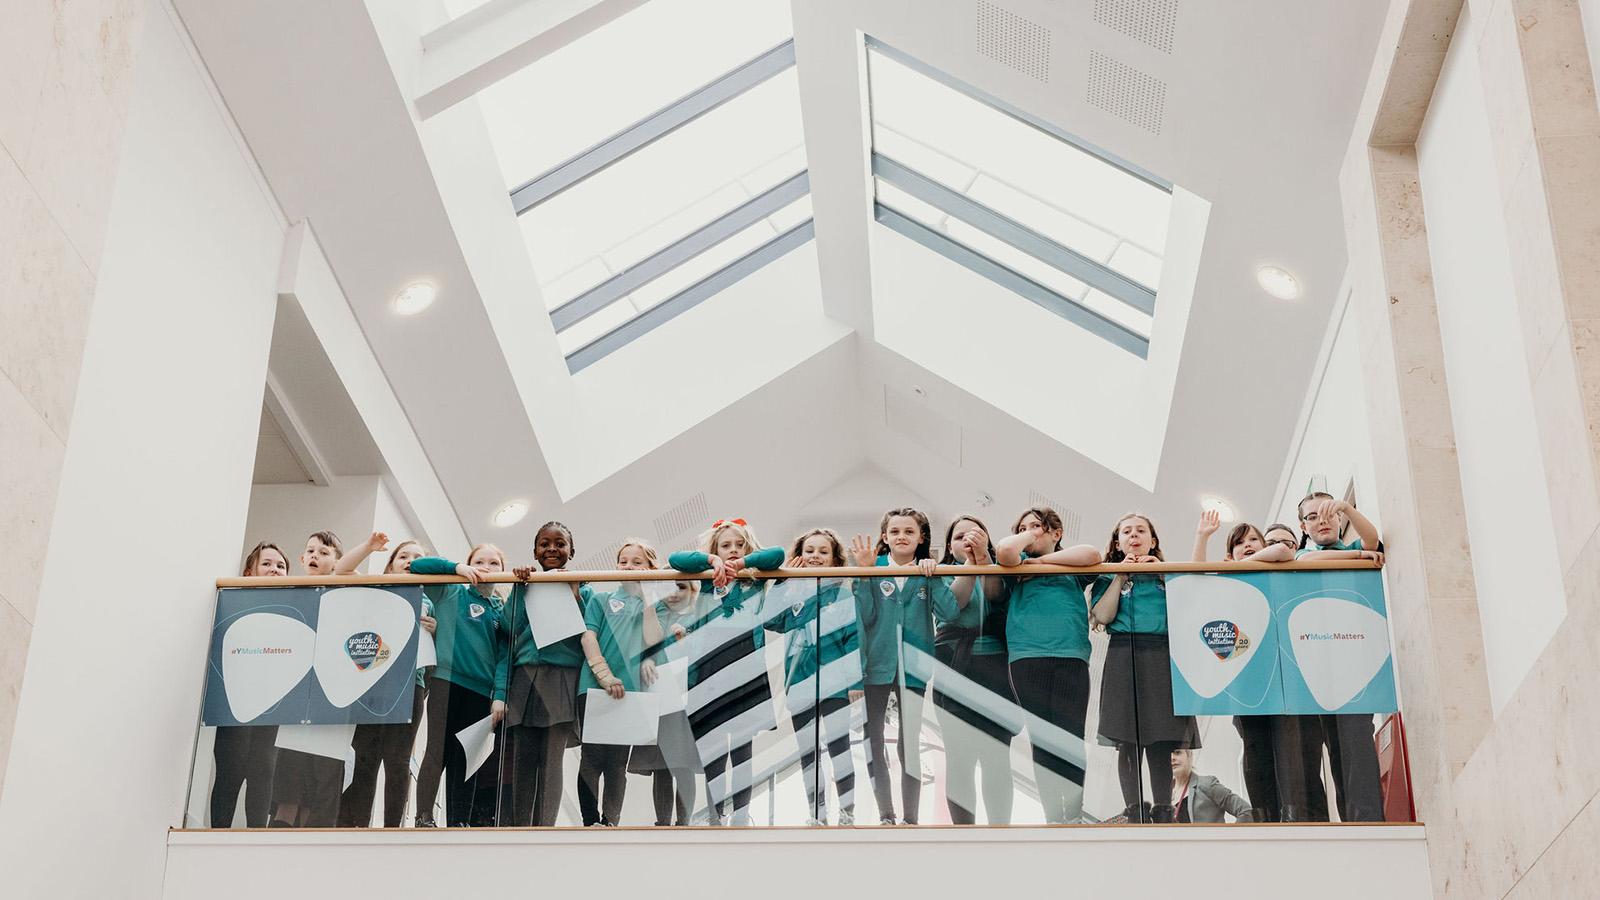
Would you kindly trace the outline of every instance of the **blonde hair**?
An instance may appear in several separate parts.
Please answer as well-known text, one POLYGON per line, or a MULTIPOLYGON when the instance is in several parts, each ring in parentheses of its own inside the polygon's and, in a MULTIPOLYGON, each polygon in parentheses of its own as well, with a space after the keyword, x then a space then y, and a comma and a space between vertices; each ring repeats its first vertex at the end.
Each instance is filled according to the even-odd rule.
POLYGON ((646 540, 635 538, 628 538, 618 549, 615 562, 620 562, 621 553, 630 547, 638 547, 645 557, 650 569, 659 568, 657 551, 646 540))
POLYGON ((742 525, 735 521, 722 521, 700 535, 697 540, 700 552, 710 555, 716 555, 715 549, 721 534, 726 531, 733 530, 745 540, 745 554, 747 555, 761 549, 761 545, 751 527, 747 525, 742 525))

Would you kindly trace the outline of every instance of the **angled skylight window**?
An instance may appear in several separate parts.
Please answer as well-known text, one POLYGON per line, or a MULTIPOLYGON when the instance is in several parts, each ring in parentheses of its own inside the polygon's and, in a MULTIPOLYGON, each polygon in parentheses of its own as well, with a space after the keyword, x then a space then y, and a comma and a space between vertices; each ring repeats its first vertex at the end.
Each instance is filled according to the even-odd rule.
POLYGON ((878 221, 1141 357, 1147 354, 1172 207, 1171 184, 875 40, 867 38, 876 212, 878 221))
POLYGON ((788 0, 651 0, 479 95, 528 251, 570 371, 585 367, 811 238, 811 211, 788 0))

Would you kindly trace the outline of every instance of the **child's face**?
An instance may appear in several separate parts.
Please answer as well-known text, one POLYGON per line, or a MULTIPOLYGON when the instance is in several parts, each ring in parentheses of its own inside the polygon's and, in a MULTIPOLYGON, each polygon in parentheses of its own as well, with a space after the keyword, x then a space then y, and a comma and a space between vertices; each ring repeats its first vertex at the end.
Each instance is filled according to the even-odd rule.
POLYGON ((395 555, 389 568, 388 574, 409 574, 412 561, 423 556, 422 548, 418 545, 413 543, 402 547, 395 555))
POLYGON ((563 568, 570 562, 572 550, 565 531, 554 527, 548 527, 539 531, 536 536, 535 557, 542 569, 549 571, 563 568))
POLYGON ((277 550, 265 547, 259 555, 253 568, 247 575, 256 577, 273 576, 286 576, 288 568, 286 560, 277 550))
POLYGON ((301 559, 302 566, 308 575, 319 576, 332 575, 337 561, 337 557, 333 548, 314 537, 310 537, 301 559))
POLYGON ((1042 520, 1037 514, 1030 512, 1019 521, 1016 533, 1029 532, 1034 533, 1034 540, 1028 545, 1026 552, 1031 556, 1040 556, 1052 552, 1063 533, 1058 529, 1050 530, 1046 529, 1042 520))
POLYGON ((1277 544, 1281 543, 1286 544, 1292 548, 1298 545, 1299 536, 1286 529, 1278 528, 1280 529, 1270 529, 1265 536, 1265 543, 1272 544, 1277 544))
POLYGON ((469 566, 485 573, 497 573, 503 571, 503 564, 499 554, 490 548, 484 547, 477 550, 469 560, 469 566))
POLYGON ((630 571, 651 569, 649 561, 642 548, 635 545, 630 545, 619 551, 616 563, 618 570, 630 571))
POLYGON ((1229 548, 1228 555, 1229 559, 1236 561, 1247 559, 1265 547, 1265 542, 1260 534, 1255 530, 1251 528, 1239 542, 1229 548))
POLYGON ((1151 555, 1154 548, 1154 540, 1149 522, 1141 517, 1131 517, 1118 524, 1118 546, 1126 556, 1135 557, 1151 555))
POLYGON ((744 536, 736 530, 731 528, 725 528, 715 536, 714 549, 714 554, 725 560, 730 560, 744 556, 746 552, 746 544, 744 536))
POLYGON ((982 534, 983 530, 977 523, 963 519, 956 523, 951 533, 950 550, 956 558, 964 562, 970 557, 969 537, 978 534, 982 534))
POLYGON ((822 567, 831 566, 834 561, 834 550, 832 540, 824 535, 811 535, 803 542, 799 559, 801 567, 822 567))
POLYGON ((883 534, 883 540, 889 547, 891 555, 903 559, 913 556, 922 539, 921 525, 916 518, 909 516, 894 516, 889 519, 883 534))
POLYGON ((1303 503, 1300 512, 1302 528, 1318 546, 1336 543, 1343 520, 1343 515, 1334 511, 1324 515, 1321 511, 1322 502, 1319 498, 1303 503))
POLYGON ((675 583, 676 591, 664 599, 667 605, 676 610, 683 608, 692 602, 698 591, 698 586, 695 582, 683 581, 677 581, 675 583))

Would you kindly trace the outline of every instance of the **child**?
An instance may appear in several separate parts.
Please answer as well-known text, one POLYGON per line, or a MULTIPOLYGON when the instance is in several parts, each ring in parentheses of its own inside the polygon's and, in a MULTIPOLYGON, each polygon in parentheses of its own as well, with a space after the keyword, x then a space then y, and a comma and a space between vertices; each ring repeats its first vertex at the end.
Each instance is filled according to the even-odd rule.
MULTIPOLYGON (((1083 592, 1094 576, 1082 575, 1010 576, 1006 632, 1010 679, 1018 703, 1026 714, 1039 797, 1047 824, 1071 823, 1081 819, 1086 756, 1083 741, 1090 689, 1088 619, 1083 592)), ((1038 506, 1026 509, 1014 525, 1012 534, 995 545, 996 560, 1003 566, 1037 564, 1088 566, 1101 563, 1101 554, 1089 544, 1062 549, 1063 520, 1053 508, 1038 506)))
MULTIPOLYGON (((1293 538, 1288 541, 1289 547, 1283 547, 1281 540, 1269 543, 1260 530, 1247 523, 1238 523, 1230 530, 1226 541, 1224 561, 1283 562, 1293 560, 1293 538)), ((1198 527, 1193 562, 1207 563, 1208 538, 1220 528, 1219 514, 1213 510, 1202 511, 1198 527)))
MULTIPOLYGON (((623 581, 614 593, 591 593, 585 604, 585 631, 580 640, 588 664, 580 670, 578 702, 581 710, 591 689, 603 689, 614 699, 622 699, 627 691, 635 691, 655 681, 654 663, 643 656, 645 647, 661 644, 662 630, 653 604, 644 601, 644 588, 655 582, 623 581)), ((625 796, 626 772, 630 746, 584 743, 580 760, 578 798, 584 825, 618 826, 625 796), (602 780, 604 793, 603 810, 599 806, 602 780)), ((616 568, 621 571, 657 569, 655 549, 641 539, 628 539, 617 553, 616 568)))
POLYGON ((498 725, 506 709, 502 688, 508 663, 507 647, 501 636, 501 605, 493 591, 479 585, 483 576, 504 571, 504 556, 496 546, 483 544, 473 548, 465 565, 437 557, 421 557, 411 561, 410 572, 421 575, 457 574, 468 583, 428 584, 424 590, 434 606, 437 621, 436 642, 437 665, 428 685, 426 703, 428 726, 425 755, 417 779, 416 827, 435 827, 434 811, 441 775, 446 775, 446 823, 452 827, 467 827, 472 814, 472 785, 467 783, 465 750, 455 736, 464 728, 489 716, 498 725))
MULTIPOLYGON (((811 825, 827 825, 827 801, 821 789, 818 744, 826 743, 840 810, 839 824, 854 825, 854 770, 850 750, 850 704, 863 695, 854 597, 841 578, 802 578, 785 581, 774 605, 782 610, 770 626, 785 633, 785 669, 786 703, 799 747, 811 825)), ((844 549, 838 534, 829 528, 814 528, 797 538, 785 568, 844 567, 844 549)))
POLYGON ((870 756, 867 764, 882 825, 896 824, 884 733, 889 694, 896 693, 899 710, 897 753, 901 764, 902 824, 918 825, 921 786, 920 735, 922 715, 921 705, 931 667, 923 660, 933 654, 934 605, 941 606, 941 615, 955 617, 955 602, 946 585, 932 579, 937 563, 931 558, 931 531, 927 514, 908 507, 889 510, 882 518, 876 550, 858 533, 851 547, 857 566, 916 566, 923 575, 864 578, 854 580, 855 601, 861 622, 862 665, 866 704, 866 725, 870 756), (901 642, 910 645, 914 654, 902 654, 901 642))
MULTIPOLYGON (((1002 576, 991 575, 979 577, 955 577, 950 586, 959 611, 953 618, 936 615, 935 660, 982 691, 984 702, 979 709, 951 698, 936 687, 932 703, 946 715, 940 715, 946 751, 946 798, 953 824, 975 824, 977 805, 976 773, 981 761, 983 778, 983 798, 989 824, 1010 824, 1014 787, 1010 761, 1010 742, 1019 732, 983 710, 1012 705, 1014 699, 1007 667, 1005 636, 1007 587, 1002 576)), ((944 565, 992 565, 987 527, 973 515, 963 515, 952 521, 946 531, 944 565)))
MULTIPOLYGON (((577 744, 578 683, 584 655, 580 634, 541 648, 534 639, 527 611, 530 591, 526 582, 513 586, 502 625, 511 642, 511 664, 508 670, 506 735, 513 762, 513 825, 554 827, 560 810, 566 748, 577 744)), ((541 571, 565 571, 576 549, 570 528, 558 521, 542 524, 535 535, 535 558, 541 571)), ((591 592, 589 586, 571 583, 570 595, 581 614, 591 592)), ((540 602, 565 603, 568 593, 558 592, 540 602)), ((525 581, 536 569, 521 566, 513 571, 525 581)))
MULTIPOLYGON (((295 750, 283 749, 278 754, 273 791, 274 808, 271 825, 275 827, 333 827, 337 825, 345 761, 295 750)), ((331 532, 323 531, 309 535, 301 560, 306 576, 336 577, 335 565, 344 552, 339 539, 331 532)))
MULTIPOLYGON (((262 829, 268 825, 277 752, 277 726, 221 726, 216 729, 213 751, 215 776, 210 802, 211 828, 228 828, 232 826, 241 785, 245 787, 245 826, 262 829)), ((261 542, 247 555, 242 572, 243 577, 280 577, 288 575, 288 563, 280 548, 275 543, 261 542)))
MULTIPOLYGON (((1118 748, 1118 773, 1130 822, 1142 819, 1141 758, 1151 772, 1151 822, 1174 823, 1169 772, 1172 751, 1201 746, 1195 717, 1172 714, 1171 660, 1166 623, 1166 591, 1164 575, 1119 574, 1098 576, 1092 589, 1094 620, 1111 633, 1102 679, 1099 730, 1102 741, 1118 748)), ((1117 521, 1105 552, 1107 562, 1152 563, 1164 560, 1155 528, 1147 517, 1132 513, 1117 521)))
MULTIPOLYGON (((696 776, 703 773, 686 711, 678 710, 660 716, 656 746, 634 746, 629 758, 627 771, 631 774, 652 775, 652 794, 657 826, 687 826, 696 800, 696 776)), ((694 581, 675 581, 675 590, 657 604, 656 615, 664 633, 663 648, 646 648, 660 666, 671 656, 664 648, 684 635, 700 618, 698 586, 694 581)))
MULTIPOLYGON (((383 816, 385 827, 396 828, 401 826, 408 801, 411 777, 410 761, 425 707, 426 689, 426 670, 418 668, 411 717, 409 723, 357 725, 352 742, 356 757, 351 782, 342 795, 338 822, 340 827, 365 827, 370 824, 379 766, 383 768, 385 784, 383 816)), ((387 548, 388 537, 380 531, 339 559, 335 569, 338 574, 355 574, 367 555, 387 548)), ((404 541, 390 555, 382 574, 409 574, 411 561, 428 554, 417 541, 404 541)), ((419 626, 432 635, 437 631, 432 602, 424 596, 419 626)))
MULTIPOLYGON (((1321 715, 1322 724, 1337 785, 1336 803, 1341 821, 1384 821, 1380 774, 1373 733, 1372 716, 1363 714, 1321 715)), ((1383 557, 1379 535, 1374 524, 1351 504, 1321 492, 1312 492, 1299 503, 1298 510, 1302 532, 1302 548, 1296 553, 1295 560, 1370 559, 1382 565, 1383 557), (1356 533, 1354 540, 1346 541, 1342 538, 1346 524, 1356 533)))
POLYGON ((668 558, 670 567, 684 573, 712 572, 712 579, 701 582, 702 617, 691 631, 688 714, 707 781, 708 791, 717 822, 722 823, 727 798, 733 797, 732 825, 747 826, 751 823, 748 808, 751 796, 753 740, 756 733, 772 726, 771 693, 762 652, 764 637, 761 603, 765 585, 758 581, 737 576, 746 568, 769 570, 780 568, 784 560, 782 547, 761 549, 752 529, 741 519, 718 521, 699 538, 700 551, 681 551, 668 558))

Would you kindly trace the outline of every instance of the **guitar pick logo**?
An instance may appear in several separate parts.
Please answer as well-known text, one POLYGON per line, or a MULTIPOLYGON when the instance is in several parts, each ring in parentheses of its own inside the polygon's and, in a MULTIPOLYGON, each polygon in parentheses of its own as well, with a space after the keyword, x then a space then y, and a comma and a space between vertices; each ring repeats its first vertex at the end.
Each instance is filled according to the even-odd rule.
POLYGON ((388 660, 391 654, 391 649, 376 632, 366 631, 352 635, 346 639, 345 651, 359 671, 365 671, 388 660))
POLYGON ((1225 661, 1245 652, 1250 646, 1250 640, 1233 622, 1225 620, 1215 620, 1201 626, 1201 636, 1206 646, 1221 660, 1225 661))
POLYGON ((483 605, 476 603, 472 603, 469 607, 470 616, 474 619, 481 617, 486 610, 486 609, 483 605))

